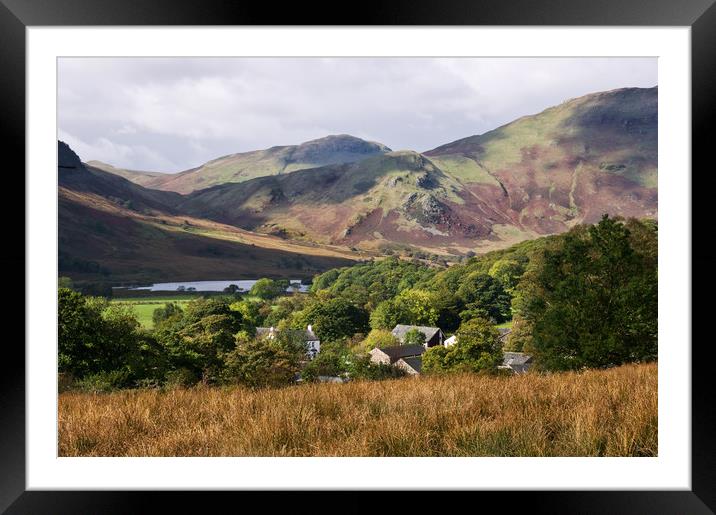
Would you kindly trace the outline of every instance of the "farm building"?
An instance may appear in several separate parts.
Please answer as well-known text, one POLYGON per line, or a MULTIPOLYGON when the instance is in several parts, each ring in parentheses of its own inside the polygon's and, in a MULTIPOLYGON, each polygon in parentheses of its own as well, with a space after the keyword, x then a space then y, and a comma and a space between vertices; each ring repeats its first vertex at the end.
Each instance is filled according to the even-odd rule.
POLYGON ((512 370, 517 374, 521 374, 528 371, 532 364, 532 356, 519 352, 503 352, 503 361, 502 365, 498 366, 498 369, 512 370))
MULTIPOLYGON (((312 360, 320 351, 320 340, 312 329, 312 325, 309 324, 306 330, 294 329, 287 330, 301 336, 306 344, 307 352, 307 357, 312 360)), ((256 336, 260 338, 268 338, 273 339, 278 332, 278 329, 271 327, 268 328, 264 327, 256 327, 256 336)))
POLYGON ((398 324, 391 332, 401 343, 403 342, 407 333, 412 330, 417 330, 425 335, 425 345, 427 348, 439 345, 443 345, 444 335, 441 329, 437 327, 418 326, 398 324))
POLYGON ((402 369, 410 375, 417 375, 421 373, 422 365, 422 356, 415 356, 411 357, 400 358, 394 365, 395 366, 402 369))
POLYGON ((376 363, 380 363, 392 365, 402 358, 418 357, 424 353, 426 349, 423 345, 399 345, 401 346, 396 346, 380 348, 375 348, 369 352, 371 362, 376 363))

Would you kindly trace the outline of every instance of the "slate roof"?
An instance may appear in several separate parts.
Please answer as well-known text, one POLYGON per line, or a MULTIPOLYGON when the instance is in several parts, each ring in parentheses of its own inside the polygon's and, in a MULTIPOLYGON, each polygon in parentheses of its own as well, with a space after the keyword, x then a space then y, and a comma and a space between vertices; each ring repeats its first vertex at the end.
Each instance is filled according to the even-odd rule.
POLYGON ((434 335, 440 331, 440 328, 436 327, 418 326, 398 324, 391 332, 395 337, 402 341, 406 334, 408 332, 414 329, 416 329, 425 335, 426 342, 431 340, 434 336, 434 335))
POLYGON ((402 358, 403 361, 417 372, 419 373, 421 372, 422 364, 422 357, 420 356, 415 356, 411 357, 408 357, 402 358))
POLYGON ((391 359, 391 361, 396 361, 401 358, 412 357, 419 356, 427 350, 423 345, 401 345, 397 346, 379 348, 379 350, 388 355, 391 359))
POLYGON ((498 328, 499 335, 498 337, 501 342, 507 341, 506 340, 508 336, 511 332, 511 328, 506 328, 502 327, 504 328, 498 328))
POLYGON ((524 365, 532 361, 532 356, 524 353, 516 352, 503 352, 503 366, 518 365, 524 365))

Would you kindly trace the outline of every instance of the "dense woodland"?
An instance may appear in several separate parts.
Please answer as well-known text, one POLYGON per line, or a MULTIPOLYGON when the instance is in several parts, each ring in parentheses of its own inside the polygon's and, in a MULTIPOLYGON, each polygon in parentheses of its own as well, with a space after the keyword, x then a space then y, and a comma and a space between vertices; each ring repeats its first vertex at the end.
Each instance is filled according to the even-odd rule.
POLYGON ((657 223, 650 221, 612 219, 605 216, 597 225, 578 225, 566 233, 523 242, 506 249, 471 258, 446 268, 393 257, 328 271, 315 277, 309 293, 286 293, 287 282, 268 279, 259 280, 247 295, 228 290, 223 296, 199 297, 184 307, 170 303, 154 311, 154 329, 142 329, 130 307, 114 304, 105 298, 82 295, 61 280, 59 291, 59 369, 62 385, 95 391, 127 387, 159 387, 198 384, 241 384, 253 387, 288 385, 296 380, 311 381, 323 375, 342 375, 357 379, 380 379, 400 376, 399 368, 370 363, 366 352, 373 348, 399 344, 389 331, 397 324, 439 326, 447 335, 458 334, 457 345, 432 347, 423 356, 423 374, 449 374, 455 372, 496 373, 504 350, 523 351, 534 356, 536 370, 544 372, 590 368, 607 368, 631 362, 656 361, 657 353, 657 223), (321 342, 321 353, 307 362, 302 339, 289 329, 305 329, 310 323, 321 342), (256 338, 256 327, 278 327, 277 339, 256 338), (512 331, 503 347, 495 325, 511 321, 512 331))

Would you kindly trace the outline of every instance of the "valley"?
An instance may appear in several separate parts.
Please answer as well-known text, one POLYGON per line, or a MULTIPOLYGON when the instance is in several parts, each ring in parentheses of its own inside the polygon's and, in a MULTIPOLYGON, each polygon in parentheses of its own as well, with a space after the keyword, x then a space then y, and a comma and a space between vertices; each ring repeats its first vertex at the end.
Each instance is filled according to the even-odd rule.
POLYGON ((59 153, 59 235, 60 273, 76 280, 120 283, 260 277, 308 278, 324 270, 393 254, 443 265, 539 236, 565 232, 579 223, 594 223, 603 215, 644 218, 657 218, 657 88, 625 88, 586 95, 514 121, 483 134, 460 139, 421 153, 410 150, 393 151, 388 146, 347 135, 329 136, 309 142, 223 156, 198 167, 174 174, 126 170, 94 161, 86 163, 61 141, 59 153))

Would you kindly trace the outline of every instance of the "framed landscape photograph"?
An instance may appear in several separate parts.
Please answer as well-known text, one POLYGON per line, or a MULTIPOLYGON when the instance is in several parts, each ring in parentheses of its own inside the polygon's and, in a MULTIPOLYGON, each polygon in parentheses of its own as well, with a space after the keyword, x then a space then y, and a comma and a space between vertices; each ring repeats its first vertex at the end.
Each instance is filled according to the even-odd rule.
POLYGON ((381 11, 347 25, 303 26, 260 14, 200 19, 195 4, 163 13, 153 4, 136 20, 126 7, 68 2, 64 8, 5 2, 3 14, 9 75, 4 98, 17 150, 25 127, 25 153, 15 169, 26 170, 26 349, 16 358, 26 369, 2 391, 8 419, 2 445, 6 475, 1 506, 10 512, 129 512, 161 493, 116 496, 107 490, 468 490, 496 496, 507 490, 524 502, 543 498, 551 513, 712 513, 713 417, 697 380, 706 378, 692 331, 692 236, 699 217, 692 215, 692 172, 713 106, 706 73, 714 70, 714 8, 707 2, 642 11, 636 4, 564 5, 558 12, 502 6, 478 15, 470 6, 447 3, 430 24, 423 14, 381 11))

